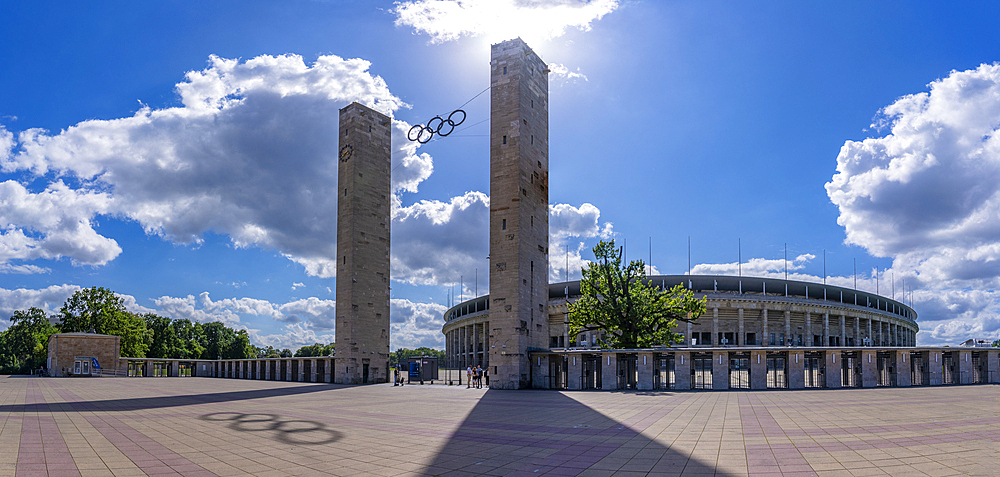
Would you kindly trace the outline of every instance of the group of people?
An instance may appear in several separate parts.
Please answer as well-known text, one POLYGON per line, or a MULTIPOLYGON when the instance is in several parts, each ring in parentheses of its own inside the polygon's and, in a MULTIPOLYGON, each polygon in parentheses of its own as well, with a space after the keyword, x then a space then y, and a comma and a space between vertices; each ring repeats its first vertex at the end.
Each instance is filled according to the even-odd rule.
POLYGON ((467 384, 467 388, 482 388, 483 378, 486 374, 486 369, 478 365, 475 367, 467 366, 467 373, 468 379, 467 384))

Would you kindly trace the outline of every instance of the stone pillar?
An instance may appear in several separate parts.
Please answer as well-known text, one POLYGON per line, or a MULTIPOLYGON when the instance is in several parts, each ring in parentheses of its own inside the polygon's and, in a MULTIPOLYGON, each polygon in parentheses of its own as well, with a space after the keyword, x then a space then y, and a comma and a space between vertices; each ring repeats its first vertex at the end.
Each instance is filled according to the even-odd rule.
POLYGON ((712 342, 715 346, 719 346, 721 342, 718 337, 719 330, 718 313, 718 308, 716 307, 712 309, 713 314, 712 325, 712 342))
POLYGON ((830 346, 829 337, 829 313, 824 311, 823 318, 823 329, 822 346, 830 346))
POLYGON ((613 390, 618 389, 617 376, 617 364, 616 353, 610 352, 601 353, 602 365, 602 389, 607 390, 613 390))
POLYGON ((862 387, 868 388, 877 386, 877 370, 876 353, 875 349, 865 349, 861 351, 862 369, 862 387))
POLYGON ((854 346, 861 346, 860 338, 861 340, 860 331, 860 318, 857 316, 853 316, 853 332, 854 346))
POLYGON ((788 385, 789 389, 805 389, 804 368, 804 352, 797 350, 790 350, 788 354, 788 385))
POLYGON ((911 365, 909 351, 895 351, 895 358, 896 380, 896 385, 902 387, 907 387, 911 386, 911 365))
POLYGON ((841 352, 837 351, 825 351, 825 387, 830 388, 842 388, 842 373, 841 352))
POLYGON ((750 358, 750 388, 754 390, 761 389, 767 389, 767 375, 766 352, 761 350, 752 350, 750 358))
POLYGON ((535 354, 531 356, 532 363, 532 387, 536 389, 549 389, 550 354, 535 354))
POLYGON ((872 320, 871 316, 867 316, 867 329, 866 338, 873 342, 874 341, 873 332, 873 327, 872 320))
POLYGON ((567 388, 570 390, 580 390, 582 387, 582 369, 583 369, 581 356, 577 354, 573 354, 568 357, 567 384, 567 388))
POLYGON ((762 338, 761 342, 762 346, 770 346, 769 332, 768 321, 768 313, 766 308, 762 312, 762 338))
POLYGON ((713 351, 713 390, 725 390, 729 389, 729 353, 726 351, 713 351))
POLYGON ((265 359, 263 362, 264 371, 263 369, 262 375, 264 380, 270 380, 272 379, 270 371, 270 360, 265 359))
POLYGON ((637 371, 637 390, 653 390, 653 353, 644 352, 638 354, 637 371))
POLYGON ((369 383, 388 382, 384 374, 389 362, 389 311, 391 171, 391 125, 390 117, 354 101, 339 111, 339 148, 337 220, 336 342, 339 350, 335 364, 335 381, 342 384, 361 384, 365 364, 369 369, 369 383))
POLYGON ((508 341, 505 355, 491 350, 490 362, 496 371, 490 378, 490 387, 497 389, 517 389, 526 387, 530 364, 526 358, 528 348, 546 348, 548 344, 549 313, 548 266, 549 215, 548 180, 548 67, 520 38, 492 45, 490 68, 490 235, 490 319, 494 342, 508 341))
POLYGON ((675 352, 675 390, 690 390, 692 386, 691 379, 691 371, 690 352, 675 352))
POLYGON ((958 364, 959 375, 958 384, 971 384, 973 381, 973 374, 975 371, 971 357, 971 351, 964 350, 959 352, 958 351, 959 366, 958 364))
POLYGON ((840 316, 840 341, 839 346, 846 346, 846 318, 843 312, 840 316))
POLYGON ((803 344, 806 346, 812 346, 814 345, 812 329, 811 322, 811 312, 806 311, 804 316, 805 322, 805 332, 806 336, 805 340, 803 344))
POLYGON ((286 360, 286 364, 285 381, 292 381, 293 379, 292 371, 293 371, 292 361, 293 360, 290 359, 286 360))
POLYGON ((472 365, 483 365, 479 358, 480 348, 479 344, 481 336, 480 333, 480 325, 476 324, 473 327, 473 334, 472 357, 472 365))
POLYGON ((788 346, 790 342, 794 344, 792 337, 792 332, 790 320, 790 311, 787 310, 783 312, 784 316, 785 342, 780 344, 783 346, 788 346))
POLYGON ((735 340, 737 345, 746 346, 746 340, 744 328, 744 317, 743 308, 741 307, 737 309, 738 315, 738 335, 735 340))
POLYGON ((687 324, 687 331, 685 337, 686 342, 686 346, 691 346, 692 342, 693 329, 693 325, 690 321, 687 324))

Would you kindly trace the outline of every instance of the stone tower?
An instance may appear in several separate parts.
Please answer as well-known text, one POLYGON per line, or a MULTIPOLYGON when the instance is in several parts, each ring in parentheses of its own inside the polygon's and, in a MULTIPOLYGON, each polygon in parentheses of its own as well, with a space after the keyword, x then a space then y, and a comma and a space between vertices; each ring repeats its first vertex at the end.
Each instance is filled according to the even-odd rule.
POLYGON ((548 320, 548 99, 547 66, 520 38, 491 46, 490 213, 490 322, 489 341, 490 387, 497 389, 516 389, 529 387, 531 374, 528 349, 547 347, 548 320))
POLYGON ((357 384, 387 382, 389 353, 390 200, 390 149, 391 123, 389 117, 355 102, 339 110, 339 153, 337 239, 336 319, 336 355, 334 369, 334 383, 357 384))

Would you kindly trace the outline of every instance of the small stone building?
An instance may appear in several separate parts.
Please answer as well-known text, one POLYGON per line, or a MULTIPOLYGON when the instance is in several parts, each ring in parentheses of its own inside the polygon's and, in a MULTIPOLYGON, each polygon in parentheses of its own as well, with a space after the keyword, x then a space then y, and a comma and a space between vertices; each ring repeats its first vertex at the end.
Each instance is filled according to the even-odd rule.
POLYGON ((116 336, 91 333, 62 333, 50 335, 48 346, 48 357, 47 366, 51 376, 87 376, 116 373, 120 356, 120 337, 116 336))

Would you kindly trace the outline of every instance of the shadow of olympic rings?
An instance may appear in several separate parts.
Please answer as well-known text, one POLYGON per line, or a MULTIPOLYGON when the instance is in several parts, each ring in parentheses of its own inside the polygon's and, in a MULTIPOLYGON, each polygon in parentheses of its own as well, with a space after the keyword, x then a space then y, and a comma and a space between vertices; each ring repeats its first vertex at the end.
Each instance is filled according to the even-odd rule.
POLYGON ((229 422, 228 428, 236 431, 247 432, 254 432, 271 431, 275 433, 275 439, 287 444, 296 445, 319 445, 332 443, 344 437, 341 432, 326 428, 325 424, 314 421, 294 419, 286 420, 277 414, 259 413, 218 412, 199 416, 202 420, 218 422, 229 422))

